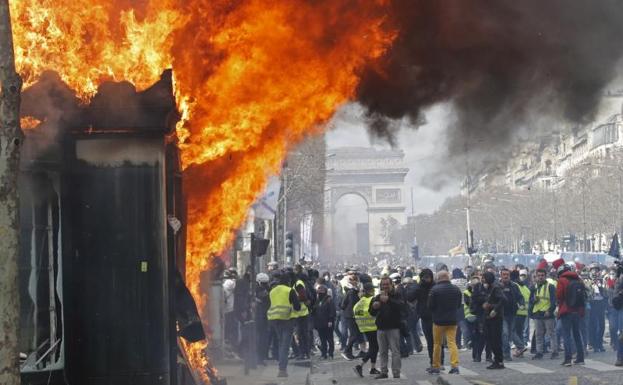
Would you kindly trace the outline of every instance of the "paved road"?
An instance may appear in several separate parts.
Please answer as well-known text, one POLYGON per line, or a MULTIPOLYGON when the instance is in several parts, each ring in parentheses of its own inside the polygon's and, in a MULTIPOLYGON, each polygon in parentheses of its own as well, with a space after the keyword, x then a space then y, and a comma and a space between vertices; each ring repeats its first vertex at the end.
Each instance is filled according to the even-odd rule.
MULTIPOLYGON (((506 363, 506 370, 486 370, 487 363, 472 363, 470 352, 461 352, 460 367, 461 375, 441 375, 448 385, 464 385, 468 384, 485 385, 618 385, 623 384, 623 368, 613 366, 616 356, 615 352, 610 352, 591 354, 587 357, 585 366, 564 367, 559 364, 563 361, 546 359, 539 361, 532 361, 527 353, 525 358, 515 359, 511 362, 506 363)), ((371 377, 366 375, 363 379, 356 376, 352 368, 358 361, 349 362, 340 358, 333 361, 314 361, 314 369, 311 377, 314 385, 346 385, 365 384, 400 385, 404 384, 413 385, 432 385, 445 383, 439 382, 438 376, 430 376, 424 371, 428 364, 427 355, 423 352, 403 360, 403 375, 401 379, 375 380, 371 377)))

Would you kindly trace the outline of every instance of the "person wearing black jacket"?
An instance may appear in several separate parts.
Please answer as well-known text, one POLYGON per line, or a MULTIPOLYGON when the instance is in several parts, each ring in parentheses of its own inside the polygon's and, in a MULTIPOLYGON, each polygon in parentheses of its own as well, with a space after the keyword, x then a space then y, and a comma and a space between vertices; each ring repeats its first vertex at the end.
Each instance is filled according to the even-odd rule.
POLYGON ((511 341, 515 344, 518 353, 522 354, 526 350, 522 339, 517 336, 515 332, 515 317, 520 305, 524 305, 524 299, 518 285, 510 279, 510 272, 507 268, 500 271, 500 286, 505 297, 504 306, 504 310, 503 333, 502 337, 503 345, 504 360, 511 361, 511 341))
POLYGON ((346 323, 348 331, 348 340, 342 356, 349 361, 355 359, 352 353, 354 343, 361 339, 360 333, 356 324, 353 311, 353 307, 359 300, 359 282, 356 275, 351 275, 345 289, 345 293, 341 303, 342 317, 346 323))
MULTIPOLYGON (((416 301, 416 311, 421 321, 422 329, 426 341, 430 367, 426 370, 429 372, 432 370, 433 360, 433 350, 434 346, 433 335, 433 327, 432 314, 428 306, 428 300, 429 294, 434 284, 433 271, 425 268, 421 270, 419 275, 420 279, 419 285, 415 290, 407 292, 407 301, 412 302, 416 301)), ((443 365, 444 357, 443 351, 442 349, 441 358, 441 365, 443 365)))
POLYGON ((471 322, 472 348, 472 358, 473 362, 481 362, 482 357, 482 353, 485 348, 484 324, 485 320, 483 305, 486 301, 487 296, 486 291, 481 282, 479 273, 474 273, 470 280, 470 284, 464 297, 465 305, 469 308, 469 312, 476 318, 471 322))
POLYGON ((505 299, 501 288, 495 280, 495 275, 488 271, 483 274, 484 282, 483 287, 485 291, 486 299, 483 305, 485 320, 485 335, 487 343, 493 353, 493 363, 486 369, 504 369, 503 363, 504 359, 502 348, 502 334, 504 315, 504 303, 505 299))
POLYGON ((331 296, 328 295, 327 287, 323 285, 319 285, 316 290, 317 294, 317 299, 313 313, 313 327, 317 330, 320 341, 321 358, 325 359, 329 358, 333 359, 334 353, 333 324, 334 326, 336 311, 331 296))
POLYGON ((414 297, 414 291, 418 289, 418 284, 413 279, 413 273, 411 270, 407 270, 403 281, 404 291, 404 297, 406 302, 407 316, 407 327, 411 344, 415 351, 419 353, 424 349, 418 331, 419 316, 417 312, 416 305, 417 303, 409 299, 414 297))
POLYGON ((396 294, 392 282, 389 278, 386 277, 380 280, 380 288, 381 294, 377 296, 371 301, 369 311, 371 315, 376 317, 377 334, 377 338, 379 346, 380 368, 381 373, 374 378, 379 379, 383 379, 388 378, 388 358, 390 349, 392 354, 392 361, 391 363, 393 378, 400 378, 401 365, 400 342, 400 331, 402 319, 405 304, 402 297, 396 294))
POLYGON ((457 322, 457 311, 461 308, 462 302, 462 294, 459 288, 451 283, 449 273, 443 270, 437 273, 437 283, 433 287, 430 292, 428 300, 428 306, 431 312, 433 323, 434 349, 433 360, 433 368, 430 374, 439 374, 441 366, 441 353, 443 341, 445 336, 450 352, 451 362, 452 367, 448 374, 459 374, 459 355, 456 342, 457 322))

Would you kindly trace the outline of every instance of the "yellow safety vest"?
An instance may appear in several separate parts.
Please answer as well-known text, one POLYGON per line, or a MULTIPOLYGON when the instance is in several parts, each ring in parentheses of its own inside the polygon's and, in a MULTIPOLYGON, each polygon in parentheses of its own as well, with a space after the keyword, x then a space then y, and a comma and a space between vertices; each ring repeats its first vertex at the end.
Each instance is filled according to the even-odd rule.
POLYGON ((535 293, 535 303, 533 309, 533 313, 540 312, 544 312, 548 311, 551 305, 550 298, 549 288, 551 283, 550 282, 546 282, 539 288, 537 284, 537 289, 535 293))
POLYGON ((285 285, 277 285, 271 290, 269 294, 270 298, 270 307, 267 312, 267 320, 287 320, 291 319, 291 315, 293 310, 290 301, 290 296, 291 288, 285 285))
MULTIPOLYGON (((303 303, 301 303, 301 308, 299 311, 293 310, 292 309, 292 313, 291 318, 298 318, 303 317, 308 315, 309 313, 307 306, 303 303)), ((305 288, 305 283, 301 280, 297 280, 293 288, 296 292, 296 287, 300 285, 304 286, 305 288)))
POLYGON ((549 283, 555 287, 557 287, 557 281, 551 278, 548 278, 546 279, 548 283, 549 283))
POLYGON ((368 297, 364 297, 357 302, 353 308, 354 315, 356 323, 361 333, 376 331, 377 327, 375 322, 376 318, 369 313, 369 307, 373 297, 372 296, 368 297))
POLYGON ((524 299, 524 305, 520 305, 518 309, 516 314, 520 316, 527 316, 528 314, 528 305, 530 296, 530 292, 529 288, 525 285, 518 285, 521 293, 524 299))
MULTIPOLYGON (((470 306, 464 301, 463 307, 464 309, 464 315, 466 318, 472 315, 471 311, 470 310, 470 306)), ((464 295, 471 298, 472 294, 469 290, 465 289, 463 292, 464 295)))

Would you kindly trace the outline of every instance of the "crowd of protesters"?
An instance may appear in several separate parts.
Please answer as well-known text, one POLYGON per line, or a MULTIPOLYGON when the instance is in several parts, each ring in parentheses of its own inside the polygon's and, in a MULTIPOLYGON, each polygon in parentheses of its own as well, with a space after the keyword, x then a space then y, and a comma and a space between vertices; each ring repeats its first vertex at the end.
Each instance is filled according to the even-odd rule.
POLYGON ((378 379, 401 376, 402 358, 426 349, 429 362, 428 373, 435 375, 447 370, 449 374, 459 374, 459 350, 471 350, 472 362, 482 362, 483 354, 487 369, 504 369, 504 362, 524 358, 529 350, 531 360, 560 359, 563 366, 582 365, 587 354, 605 352, 604 339, 608 335, 610 348, 617 352, 616 366, 623 366, 623 270, 618 265, 608 266, 593 264, 568 263, 561 259, 548 263, 543 259, 533 270, 521 265, 505 267, 485 259, 479 267, 450 268, 440 263, 434 269, 396 266, 380 268, 361 265, 337 269, 297 265, 281 268, 275 262, 269 263, 267 272, 256 274, 255 304, 248 299, 250 274, 239 278, 235 270, 229 269, 224 272, 223 286, 225 301, 226 339, 233 347, 241 342, 244 322, 253 308, 257 340, 257 358, 261 364, 271 359, 279 362, 279 377, 287 377, 288 359, 305 360, 314 355, 320 359, 334 360, 337 348, 344 359, 355 362, 353 368, 356 375, 363 377, 366 372, 378 379), (449 369, 445 368, 446 352, 449 356, 449 369))

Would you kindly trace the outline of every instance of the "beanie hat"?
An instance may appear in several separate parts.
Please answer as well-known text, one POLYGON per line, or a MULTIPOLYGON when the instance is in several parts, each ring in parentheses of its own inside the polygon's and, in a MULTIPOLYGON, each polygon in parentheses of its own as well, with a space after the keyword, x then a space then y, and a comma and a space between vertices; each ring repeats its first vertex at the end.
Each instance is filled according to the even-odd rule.
POLYGON ((563 258, 560 258, 552 262, 552 267, 556 270, 558 270, 560 266, 564 265, 565 263, 565 262, 563 258))

